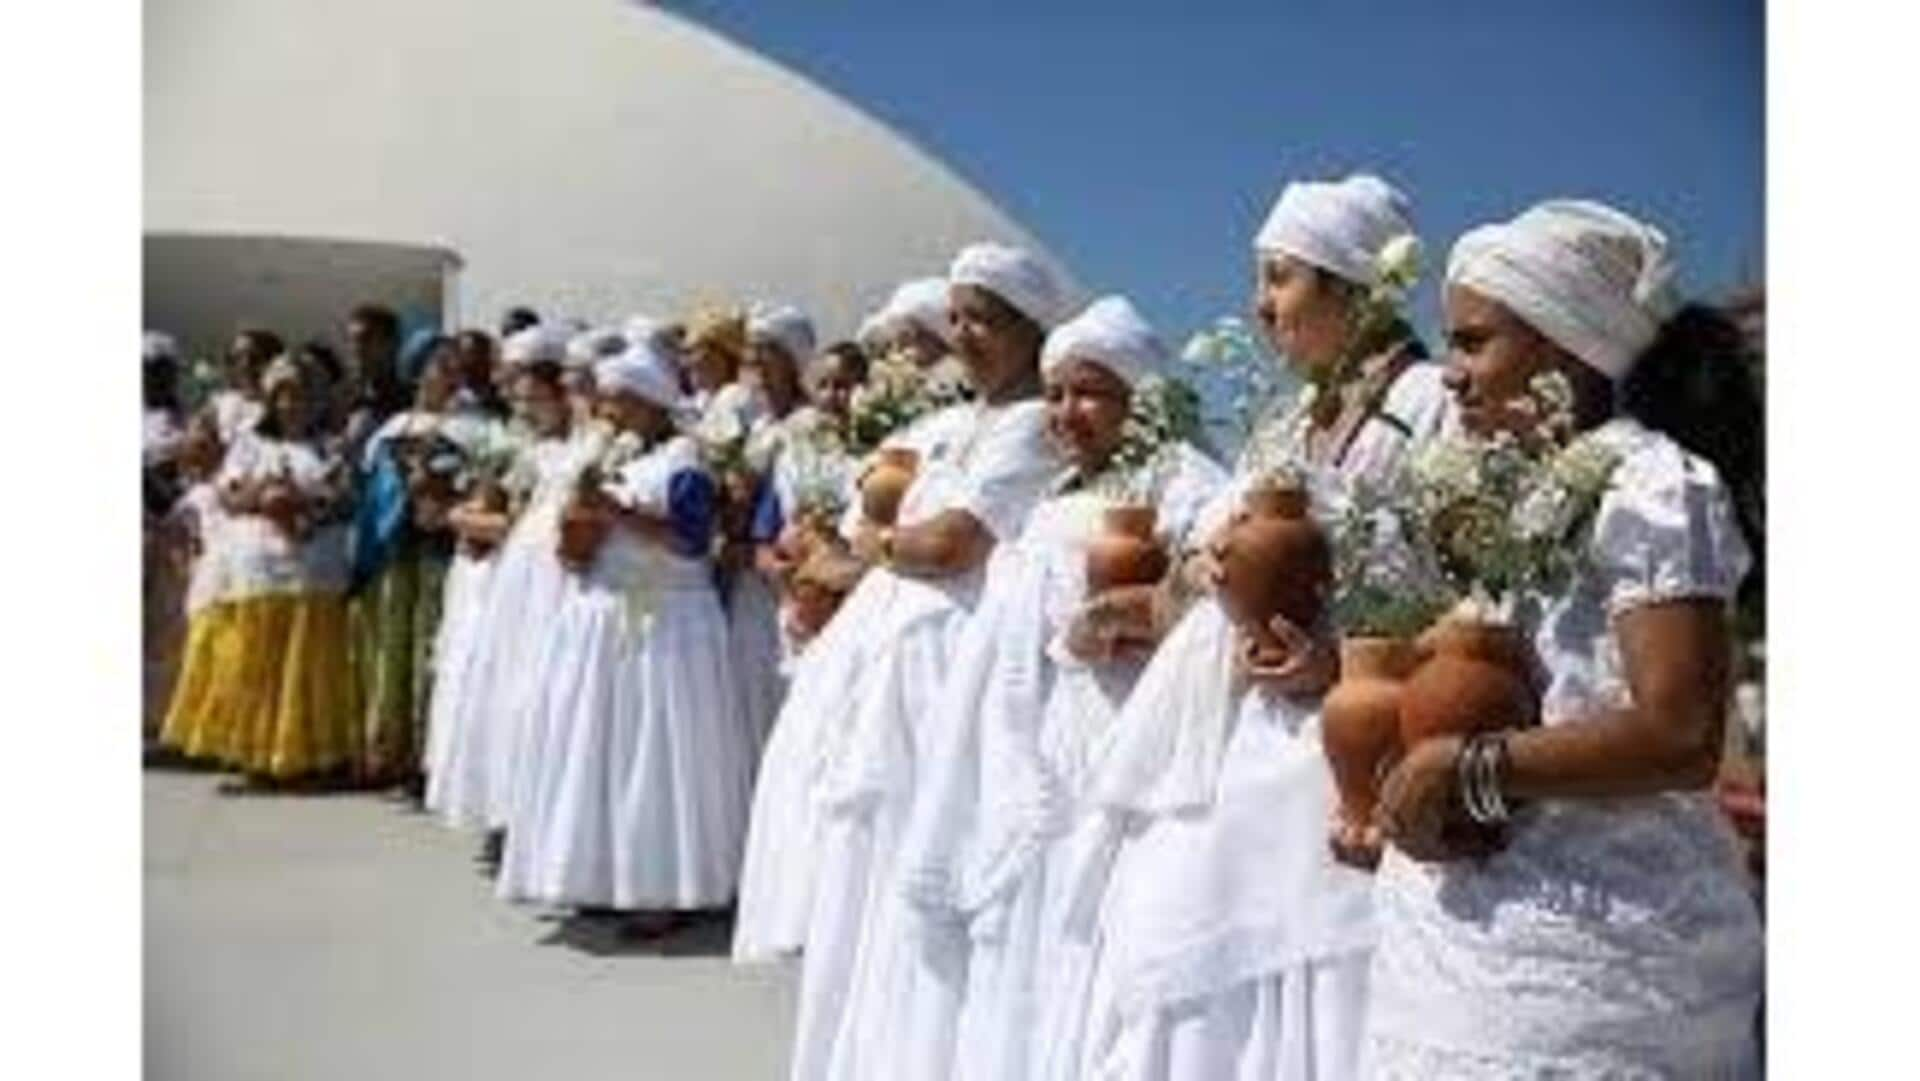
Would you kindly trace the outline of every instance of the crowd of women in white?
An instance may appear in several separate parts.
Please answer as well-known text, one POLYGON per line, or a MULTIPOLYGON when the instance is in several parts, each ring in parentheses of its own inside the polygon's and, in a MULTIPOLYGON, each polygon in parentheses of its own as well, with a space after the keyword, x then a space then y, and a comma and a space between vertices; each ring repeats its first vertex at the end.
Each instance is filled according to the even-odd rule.
MULTIPOLYGON (((804 642, 781 632, 781 577, 748 565, 719 593, 707 557, 717 493, 688 427, 739 406, 779 514, 794 515, 790 455, 815 409, 724 391, 688 401, 649 324, 566 339, 536 326, 504 343, 508 364, 590 364, 606 429, 571 426, 557 387, 533 393, 528 495, 492 550, 457 557, 447 577, 427 759, 427 804, 460 826, 506 830, 498 893, 516 901, 631 910, 737 907, 736 962, 800 961, 802 990, 790 1071, 794 1080, 1692 1078, 1752 1075, 1762 932, 1726 827, 1705 794, 1727 693, 1710 681, 1677 679, 1726 646, 1723 612, 1750 560, 1715 467, 1611 403, 1581 411, 1623 461, 1598 511, 1586 568, 1528 629, 1544 679, 1542 725, 1510 735, 1503 784, 1518 810, 1504 849, 1463 859, 1421 846, 1423 823, 1457 812, 1453 745, 1406 756, 1385 780, 1376 869, 1349 866, 1328 842, 1333 787, 1317 736, 1327 646, 1313 628, 1276 628, 1301 654, 1276 667, 1250 666, 1209 585, 1209 547, 1250 481, 1282 455, 1334 486, 1387 476, 1436 432, 1501 424, 1497 403, 1543 369, 1580 369, 1582 385, 1621 386, 1676 310, 1665 238, 1652 227, 1596 202, 1551 201, 1460 238, 1445 269, 1449 363, 1432 363, 1409 333, 1375 343, 1334 410, 1298 408, 1263 422, 1232 469, 1188 445, 1145 478, 1174 568, 1138 605, 1087 596, 1083 567, 1131 391, 1170 363, 1161 339, 1127 300, 1108 296, 1074 312, 1043 263, 1015 249, 981 243, 959 252, 941 283, 905 286, 868 329, 959 358, 975 394, 888 437, 918 453, 919 469, 892 524, 863 521, 852 497, 842 539, 870 567, 822 630, 804 642), (616 526, 578 573, 555 556, 562 509, 592 461, 616 526)), ((1377 280, 1382 249, 1413 232, 1406 198, 1373 176, 1288 184, 1253 240, 1260 323, 1291 363, 1311 371, 1350 350, 1351 307, 1377 280)), ((757 307, 749 335, 806 378, 815 356, 812 329, 791 307, 757 307)))

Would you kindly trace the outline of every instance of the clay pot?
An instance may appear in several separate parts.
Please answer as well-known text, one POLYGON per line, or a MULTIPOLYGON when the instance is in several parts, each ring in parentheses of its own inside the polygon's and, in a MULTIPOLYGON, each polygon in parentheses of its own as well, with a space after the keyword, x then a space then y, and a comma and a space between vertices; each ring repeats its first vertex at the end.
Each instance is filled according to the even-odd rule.
POLYGON ((908 448, 889 447, 878 450, 874 464, 861 479, 860 486, 862 511, 867 520, 877 525, 890 525, 894 523, 901 503, 917 472, 918 453, 908 448))
POLYGON ((1322 744, 1340 795, 1340 812, 1344 821, 1357 826, 1369 822, 1377 801, 1381 764, 1399 748, 1401 707, 1405 681, 1415 669, 1417 658, 1411 643, 1403 639, 1383 637, 1354 637, 1341 640, 1339 681, 1329 690, 1322 704, 1322 744))
POLYGON ((582 486, 562 510, 558 524, 557 555, 564 566, 578 573, 590 567, 599 549, 610 533, 613 525, 613 517, 604 504, 604 498, 592 489, 582 486))
POLYGON ((859 561, 822 545, 796 571, 787 596, 787 616, 797 637, 807 639, 818 633, 831 619, 846 596, 856 585, 865 568, 859 561))
POLYGON ((1102 519, 1103 529, 1091 539, 1086 552, 1086 581, 1088 594, 1093 595, 1124 586, 1150 585, 1159 582, 1167 572, 1171 561, 1155 535, 1156 511, 1152 506, 1116 506, 1106 509, 1102 519))
POLYGON ((1531 724, 1537 715, 1537 701, 1528 677, 1528 646, 1514 628, 1505 625, 1465 620, 1444 620, 1422 635, 1417 645, 1424 657, 1404 686, 1400 711, 1400 739, 1408 748, 1428 738, 1521 727, 1531 724))
POLYGON ((788 595, 788 610, 792 628, 798 638, 810 639, 825 627, 835 613, 842 599, 840 595, 817 583, 803 580, 795 583, 788 595))
POLYGON ((1307 514, 1307 494, 1297 486, 1265 485, 1247 491, 1240 510, 1214 547, 1221 573, 1217 595, 1228 617, 1258 644, 1274 644, 1267 624, 1278 614, 1302 629, 1315 625, 1322 615, 1331 579, 1331 549, 1325 535, 1307 514))

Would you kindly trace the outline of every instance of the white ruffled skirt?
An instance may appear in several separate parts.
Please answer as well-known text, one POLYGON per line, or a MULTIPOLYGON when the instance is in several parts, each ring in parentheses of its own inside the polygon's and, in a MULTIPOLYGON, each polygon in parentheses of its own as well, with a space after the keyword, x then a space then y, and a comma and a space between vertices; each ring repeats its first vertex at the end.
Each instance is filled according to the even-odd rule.
POLYGON ((814 903, 814 886, 821 847, 820 824, 814 794, 831 722, 852 709, 852 692, 866 656, 865 628, 885 611, 893 583, 878 575, 862 581, 827 625, 792 664, 790 685, 758 764, 731 954, 737 963, 763 962, 802 952, 814 903))
POLYGON ((445 578, 442 618, 432 651, 434 669, 433 696, 429 709, 426 766, 428 780, 425 801, 429 810, 444 813, 448 796, 447 780, 454 768, 454 749, 458 746, 462 696, 467 664, 484 623, 483 616, 496 563, 492 554, 479 558, 462 552, 453 559, 445 578))
POLYGON ((555 556, 554 512, 534 510, 518 524, 495 557, 491 581, 458 682, 461 689, 451 708, 450 743, 440 775, 437 808, 449 824, 461 828, 502 828, 508 824, 515 767, 521 757, 521 734, 536 684, 534 671, 572 577, 555 556))
POLYGON ((915 773, 929 767, 919 759, 944 741, 925 729, 965 610, 954 607, 914 621, 862 663, 850 700, 857 707, 855 753, 835 763, 819 792, 819 853, 791 1072, 795 1081, 816 1079, 888 1081, 944 1077, 951 1068, 967 961, 961 944, 924 939, 898 883, 896 857, 911 806, 915 773))
POLYGON ((510 900, 623 909, 699 909, 724 906, 735 897, 748 809, 752 762, 739 715, 724 616, 713 589, 697 586, 654 593, 649 614, 636 620, 626 597, 589 579, 572 582, 536 672, 526 737, 524 798, 514 808, 498 886, 499 895, 510 900))
POLYGON ((1371 877, 1333 862, 1326 835, 1334 790, 1320 747, 1318 714, 1255 690, 1239 696, 1210 805, 1136 820, 1104 811, 1073 858, 1074 923, 1080 936, 1100 946, 1079 1019, 1053 1018, 1063 1044, 1079 1033, 1079 1063, 1054 1063, 1043 1076, 1054 1079, 1333 1081, 1358 1076, 1375 930, 1371 877), (1088 911, 1096 912, 1096 932, 1087 933, 1088 911))
POLYGON ((787 690, 787 682, 782 672, 783 648, 779 626, 778 601, 774 591, 760 574, 749 569, 736 573, 731 582, 727 615, 729 642, 739 688, 743 720, 753 741, 752 750, 757 762, 766 743, 787 690))

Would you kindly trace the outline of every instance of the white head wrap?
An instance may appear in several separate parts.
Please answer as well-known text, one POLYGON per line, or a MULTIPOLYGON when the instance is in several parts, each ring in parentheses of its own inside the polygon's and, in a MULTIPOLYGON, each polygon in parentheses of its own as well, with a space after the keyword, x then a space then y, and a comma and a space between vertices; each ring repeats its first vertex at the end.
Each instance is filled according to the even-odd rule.
POLYGON ((814 361, 816 340, 814 328, 809 318, 798 308, 789 304, 756 304, 748 311, 747 332, 750 339, 769 340, 780 346, 788 355, 803 375, 814 361))
POLYGON ((868 315, 859 325, 853 339, 864 348, 871 349, 877 347, 880 337, 891 329, 892 324, 887 311, 883 308, 868 315))
POLYGON ((1373 286, 1379 278, 1377 260, 1389 241, 1413 234, 1409 202, 1401 192, 1376 176, 1358 173, 1336 182, 1301 181, 1287 184, 1253 241, 1258 253, 1287 255, 1361 285, 1373 286))
POLYGON ((645 314, 636 314, 629 317, 621 326, 620 333, 625 342, 649 342, 672 354, 674 342, 665 336, 672 325, 667 322, 645 314))
POLYGON ((1591 201, 1555 200, 1539 204, 1509 222, 1484 226, 1465 233, 1455 244, 1448 267, 1447 284, 1463 285, 1496 301, 1589 366, 1615 380, 1623 378, 1677 306, 1667 239, 1660 231, 1610 207, 1591 201))
POLYGON ((929 277, 905 282, 895 289, 883 311, 888 319, 897 322, 909 322, 922 328, 950 346, 951 342, 950 302, 949 283, 945 278, 929 277))
POLYGON ((599 361, 593 368, 596 388, 602 393, 623 391, 638 395, 670 411, 677 411, 683 406, 683 396, 672 366, 652 342, 642 341, 628 344, 622 352, 599 361))
POLYGON ((992 243, 976 243, 965 248, 956 257, 948 273, 949 285, 970 285, 988 290, 1045 329, 1050 330, 1064 315, 1067 301, 1056 278, 1039 260, 1024 250, 992 243))
POLYGON ((544 324, 535 324, 509 335, 501 344, 501 362, 509 367, 540 362, 561 362, 565 357, 567 341, 562 330, 544 324))
POLYGON ((177 344, 173 336, 157 331, 146 331, 142 338, 142 356, 143 366, 165 360, 176 360, 180 357, 177 344))
POLYGON ((561 362, 567 368, 587 368, 621 352, 628 346, 628 340, 621 330, 610 327, 591 328, 567 337, 561 362))
POLYGON ((262 394, 270 397, 283 385, 295 385, 305 389, 304 371, 289 353, 281 353, 266 366, 261 377, 262 394))
POLYGON ((1162 373, 1170 355, 1166 346, 1131 303, 1122 296, 1107 296, 1093 302, 1081 313, 1050 332, 1041 352, 1041 374, 1050 375, 1069 359, 1097 362, 1132 387, 1144 378, 1162 373))

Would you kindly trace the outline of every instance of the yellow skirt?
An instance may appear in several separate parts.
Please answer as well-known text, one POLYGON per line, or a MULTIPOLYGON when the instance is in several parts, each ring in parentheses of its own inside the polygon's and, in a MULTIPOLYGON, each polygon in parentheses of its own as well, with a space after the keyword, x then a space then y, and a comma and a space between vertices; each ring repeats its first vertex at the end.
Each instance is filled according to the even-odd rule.
POLYGON ((165 730, 179 736, 166 742, 191 755, 215 757, 244 773, 286 779, 347 767, 358 758, 357 700, 350 667, 347 604, 339 594, 302 594, 253 598, 217 606, 198 617, 189 632, 188 658, 165 730), (195 651, 196 634, 207 640, 202 650, 195 651), (200 625, 217 610, 222 613, 204 628, 200 625), (195 663, 206 654, 204 673, 195 663))
POLYGON ((230 741, 232 718, 221 714, 217 689, 223 684, 222 669, 231 671, 235 623, 231 604, 212 604, 190 617, 182 657, 160 733, 161 744, 193 758, 221 758, 230 741))

